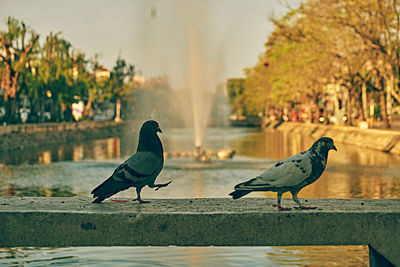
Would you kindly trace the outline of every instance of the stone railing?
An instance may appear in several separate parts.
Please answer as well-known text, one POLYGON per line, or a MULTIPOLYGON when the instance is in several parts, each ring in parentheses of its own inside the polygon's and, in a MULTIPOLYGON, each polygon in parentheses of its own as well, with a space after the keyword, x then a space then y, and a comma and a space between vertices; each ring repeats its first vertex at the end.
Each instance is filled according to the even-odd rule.
POLYGON ((154 199, 149 204, 105 202, 101 204, 92 204, 90 198, 72 198, 56 197, 50 198, 28 197, 0 197, 0 247, 33 246, 37 247, 50 246, 164 246, 172 245, 183 246, 273 246, 306 245, 368 245, 370 249, 370 266, 400 266, 400 200, 342 199, 308 199, 306 204, 320 208, 316 210, 294 210, 286 212, 279 212, 272 205, 277 200, 269 198, 247 198, 236 200, 222 198, 216 199, 154 199))

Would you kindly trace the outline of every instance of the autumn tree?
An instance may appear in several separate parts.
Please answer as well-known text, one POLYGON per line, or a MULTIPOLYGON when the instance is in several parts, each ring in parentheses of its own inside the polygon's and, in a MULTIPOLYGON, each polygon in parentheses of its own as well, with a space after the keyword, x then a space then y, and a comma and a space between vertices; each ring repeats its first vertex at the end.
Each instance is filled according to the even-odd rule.
MULTIPOLYGON (((389 118, 392 104, 400 103, 399 92, 399 29, 400 25, 399 14, 399 2, 395 0, 368 0, 364 1, 340 0, 310 0, 301 4, 299 8, 291 10, 283 17, 279 19, 272 19, 275 29, 269 37, 266 43, 266 51, 260 58, 258 63, 253 68, 245 70, 246 78, 246 85, 244 95, 252 96, 262 99, 271 99, 269 106, 287 106, 294 102, 309 103, 314 113, 318 113, 318 102, 329 93, 328 88, 336 87, 345 92, 341 97, 341 102, 345 102, 345 108, 350 124, 355 124, 354 118, 368 119, 368 104, 372 107, 377 95, 382 118, 386 127, 391 127, 389 118), (265 96, 261 97, 259 92, 264 92, 265 96)), ((335 103, 339 102, 339 96, 334 89, 335 103)), ((258 110, 262 108, 253 101, 258 110)))

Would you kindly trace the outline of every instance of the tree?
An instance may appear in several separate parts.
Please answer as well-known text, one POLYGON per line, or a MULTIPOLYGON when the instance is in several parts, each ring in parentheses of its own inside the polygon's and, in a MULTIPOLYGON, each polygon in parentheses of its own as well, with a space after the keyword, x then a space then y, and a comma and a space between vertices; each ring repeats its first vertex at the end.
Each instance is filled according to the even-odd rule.
MULTIPOLYGON (((318 107, 319 101, 327 96, 330 85, 335 85, 344 93, 340 100, 345 102, 345 107, 350 124, 354 124, 354 118, 367 119, 367 105, 373 102, 377 95, 382 117, 386 127, 390 127, 390 113, 391 107, 395 102, 400 103, 399 84, 399 60, 400 52, 399 41, 400 19, 399 8, 400 4, 399 0, 368 0, 362 1, 344 0, 309 0, 302 3, 299 8, 291 10, 281 19, 273 19, 276 28, 269 37, 266 43, 266 51, 260 58, 258 63, 253 68, 245 70, 246 78, 245 94, 251 101, 252 105, 261 111, 263 106, 250 98, 271 99, 267 105, 284 107, 296 102, 308 103, 317 114, 322 106, 318 107)), ((335 102, 339 102, 338 92, 334 92, 335 102)))
POLYGON ((108 82, 108 93, 107 91, 108 98, 115 102, 116 111, 115 114, 115 121, 121 121, 121 99, 128 98, 131 92, 129 85, 128 86, 125 81, 133 79, 135 73, 135 69, 134 65, 128 65, 124 59, 119 56, 116 62, 108 82))
POLYGON ((245 79, 241 78, 233 78, 228 80, 226 85, 227 89, 228 101, 230 104, 232 114, 233 113, 240 115, 246 115, 246 109, 244 103, 244 94, 245 86, 244 88, 245 83, 245 79))
POLYGON ((243 93, 243 102, 246 107, 247 112, 252 115, 256 115, 260 112, 265 114, 270 106, 272 106, 271 85, 270 81, 267 77, 269 73, 268 70, 270 63, 262 55, 257 64, 252 68, 246 68, 244 71, 246 77, 244 85, 245 89, 243 93))
POLYGON ((73 48, 70 42, 61 36, 61 32, 55 33, 50 32, 41 47, 38 41, 39 36, 23 22, 9 16, 6 23, 7 31, 0 31, 0 94, 5 95, 0 101, 1 112, 6 107, 6 119, 0 122, 17 123, 21 119, 17 111, 22 107, 30 109, 28 122, 41 122, 45 120, 58 121, 72 121, 72 105, 77 102, 83 102, 85 106, 83 112, 83 118, 88 117, 93 100, 102 100, 107 99, 116 102, 116 120, 120 119, 121 100, 128 100, 131 95, 131 86, 126 82, 133 79, 134 73, 134 66, 128 64, 119 56, 109 79, 96 80, 96 71, 101 66, 96 57, 92 62, 92 73, 89 73, 88 64, 91 63, 82 52, 73 48))
POLYGON ((0 31, 0 57, 1 71, 0 75, 3 87, 5 88, 4 99, 6 106, 6 122, 9 123, 15 122, 19 120, 17 106, 19 86, 18 80, 20 75, 25 69, 28 63, 36 52, 38 47, 38 43, 39 35, 27 27, 24 22, 11 17, 8 17, 6 24, 7 26, 7 31, 0 31), (27 35, 31 35, 27 41, 27 35))

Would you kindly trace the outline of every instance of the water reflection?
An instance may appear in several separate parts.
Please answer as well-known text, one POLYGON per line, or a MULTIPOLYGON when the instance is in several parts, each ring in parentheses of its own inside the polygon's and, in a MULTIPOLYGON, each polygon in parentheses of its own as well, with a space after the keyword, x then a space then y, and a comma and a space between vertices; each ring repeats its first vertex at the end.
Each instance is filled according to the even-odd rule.
POLYGON ((26 163, 31 164, 50 164, 54 162, 67 161, 74 161, 76 162, 88 159, 99 160, 103 160, 117 158, 121 157, 121 151, 120 138, 109 138, 105 139, 93 140, 84 143, 63 145, 48 145, 20 150, 10 151, 0 154, 0 165, 17 165, 26 163))
POLYGON ((359 246, 318 246, 312 247, 307 246, 303 247, 288 247, 284 249, 272 247, 153 247, 85 247, 63 248, 8 248, 0 249, 0 260, 7 265, 35 264, 37 266, 51 265, 68 266, 72 265, 87 266, 199 266, 331 266, 365 266, 368 261, 368 254, 367 247, 359 246), (328 264, 333 262, 336 264, 328 264))
POLYGON ((280 247, 275 250, 269 251, 267 253, 267 257, 280 265, 315 266, 364 266, 368 265, 369 257, 368 246, 290 246, 288 247, 280 247))

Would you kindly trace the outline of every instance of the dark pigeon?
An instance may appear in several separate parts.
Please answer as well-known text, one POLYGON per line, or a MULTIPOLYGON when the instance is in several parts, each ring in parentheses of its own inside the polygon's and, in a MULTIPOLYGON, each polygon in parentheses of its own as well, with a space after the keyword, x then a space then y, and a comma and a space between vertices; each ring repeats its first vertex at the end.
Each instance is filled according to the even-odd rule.
POLYGON ((306 207, 301 204, 297 196, 299 191, 304 187, 316 181, 322 174, 326 166, 329 149, 337 150, 332 139, 328 137, 322 137, 315 142, 310 149, 288 158, 277 163, 257 177, 245 182, 238 184, 234 187, 234 191, 229 194, 235 199, 237 199, 254 191, 272 191, 277 192, 278 210, 290 210, 281 206, 281 198, 283 193, 290 191, 293 199, 298 205, 300 209, 314 209, 317 207, 306 207))
POLYGON ((136 200, 140 203, 145 203, 149 202, 141 199, 140 193, 142 189, 146 185, 157 190, 162 187, 168 186, 171 182, 164 184, 154 184, 156 178, 162 169, 164 161, 163 154, 163 146, 156 132, 162 132, 157 121, 149 120, 142 125, 139 135, 139 141, 136 153, 130 157, 115 169, 112 175, 106 180, 92 191, 91 194, 96 198, 92 203, 99 203, 117 193, 132 187, 136 187, 137 196, 136 200))

